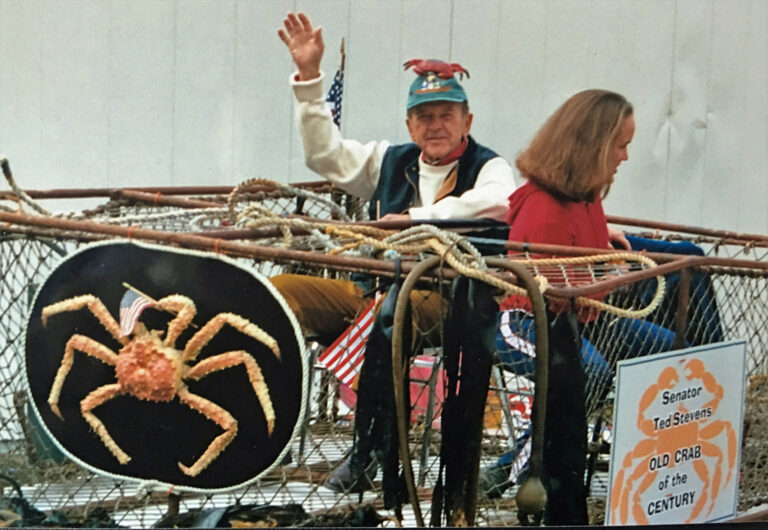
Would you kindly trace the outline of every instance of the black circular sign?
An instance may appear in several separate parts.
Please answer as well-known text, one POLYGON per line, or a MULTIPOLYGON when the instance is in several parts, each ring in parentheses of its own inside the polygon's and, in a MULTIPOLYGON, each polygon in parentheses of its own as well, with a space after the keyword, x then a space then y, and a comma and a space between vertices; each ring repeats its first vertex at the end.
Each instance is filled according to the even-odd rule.
MULTIPOLYGON (((46 429, 71 457, 97 472, 171 485, 184 489, 224 489, 243 485, 259 476, 283 456, 302 419, 306 373, 302 339, 297 321, 270 282, 254 271, 213 255, 127 242, 91 245, 65 259, 49 276, 37 294, 28 322, 26 341, 26 375, 33 404, 46 429), (42 320, 42 309, 77 296, 90 295, 101 301, 118 326, 120 302, 128 289, 126 283, 156 302, 170 295, 182 295, 193 302, 197 312, 159 364, 177 355, 176 367, 189 340, 220 314, 234 314, 242 320, 228 318, 196 355, 171 377, 153 379, 157 365, 141 356, 118 377, 114 360, 129 350, 98 319, 88 305, 74 303, 42 320), (88 422, 80 406, 87 397, 86 403, 99 403, 90 411, 129 460, 122 464, 101 435, 88 422), (48 401, 57 375, 70 345, 72 366, 62 383, 58 403, 61 417, 57 416, 48 401), (148 383, 166 386, 166 400, 138 399, 135 381, 147 381, 147 373, 153 374, 148 383), (274 412, 274 426, 269 433, 268 413, 254 388, 254 361, 261 374, 268 401, 274 412), (223 450, 213 441, 233 427, 223 427, 209 416, 234 418, 237 431, 223 450), (243 330, 242 322, 254 324, 277 342, 279 358, 266 342, 243 330), (191 466, 214 444, 211 464, 191 475, 178 465, 191 466), (184 377, 199 364, 198 378, 184 377), (216 371, 200 369, 215 365, 216 371)), ((122 341, 136 343, 142 323, 148 330, 159 330, 161 340, 176 314, 150 306, 141 313, 135 331, 122 341)))

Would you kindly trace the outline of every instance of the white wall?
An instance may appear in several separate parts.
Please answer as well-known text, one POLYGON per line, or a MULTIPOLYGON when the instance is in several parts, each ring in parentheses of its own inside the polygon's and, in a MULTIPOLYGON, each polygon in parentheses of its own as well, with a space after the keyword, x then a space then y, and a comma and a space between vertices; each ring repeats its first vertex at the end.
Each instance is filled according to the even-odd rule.
POLYGON ((0 0, 0 152, 7 154, 20 184, 27 188, 232 184, 254 176, 292 183, 317 178, 306 170, 293 126, 292 97, 286 82, 293 65, 276 32, 286 11, 302 9, 323 27, 327 50, 324 67, 331 75, 338 63, 340 39, 347 38, 347 63, 342 129, 349 138, 405 141, 404 104, 412 73, 401 71, 405 59, 435 57, 462 63, 473 75, 465 84, 475 116, 473 136, 512 160, 547 116, 570 95, 584 88, 603 87, 624 93, 635 105, 638 129, 628 162, 621 168, 606 205, 608 213, 749 232, 768 233, 768 0, 304 0, 0 0))

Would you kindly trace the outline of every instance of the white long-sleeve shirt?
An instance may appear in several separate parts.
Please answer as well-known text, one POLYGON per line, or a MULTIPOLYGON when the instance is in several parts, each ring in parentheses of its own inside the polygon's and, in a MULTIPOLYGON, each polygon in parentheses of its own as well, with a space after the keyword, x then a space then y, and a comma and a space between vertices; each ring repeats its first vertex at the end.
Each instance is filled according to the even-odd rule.
MULTIPOLYGON (((354 140, 344 139, 333 122, 331 114, 326 104, 323 89, 324 73, 317 78, 307 81, 298 81, 295 74, 291 76, 290 82, 296 98, 296 118, 304 149, 306 165, 312 170, 349 193, 367 200, 372 197, 378 182, 384 154, 391 143, 387 141, 362 143, 354 140)), ((462 219, 487 218, 504 221, 508 206, 508 198, 516 188, 512 169, 507 161, 499 156, 485 163, 479 172, 474 187, 459 196, 447 196, 434 203, 437 193, 445 179, 458 162, 439 166, 427 164, 419 157, 419 192, 416 205, 407 210, 412 219, 462 219)))

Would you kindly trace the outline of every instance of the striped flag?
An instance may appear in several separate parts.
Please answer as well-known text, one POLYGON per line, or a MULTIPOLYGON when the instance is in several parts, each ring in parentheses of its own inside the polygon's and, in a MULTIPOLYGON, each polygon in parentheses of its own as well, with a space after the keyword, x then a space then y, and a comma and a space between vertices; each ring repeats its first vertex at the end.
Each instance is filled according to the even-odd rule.
POLYGON ((153 301, 131 290, 127 290, 121 299, 119 312, 120 318, 120 336, 127 336, 132 332, 139 317, 143 310, 154 305, 153 301))
POLYGON ((332 84, 327 94, 326 101, 331 112, 333 121, 337 127, 340 127, 341 121, 342 100, 343 92, 343 82, 344 72, 341 70, 337 70, 332 84))
POLYGON ((345 386, 351 387, 359 373, 364 357, 365 347, 373 326, 375 315, 374 307, 380 296, 378 293, 376 298, 363 310, 357 318, 337 340, 318 357, 318 363, 328 370, 345 386))
POLYGON ((343 92, 345 60, 345 49, 344 38, 341 42, 340 52, 341 58, 340 65, 336 72, 332 83, 326 97, 326 103, 331 111, 333 122, 340 129, 341 123, 342 100, 343 92))

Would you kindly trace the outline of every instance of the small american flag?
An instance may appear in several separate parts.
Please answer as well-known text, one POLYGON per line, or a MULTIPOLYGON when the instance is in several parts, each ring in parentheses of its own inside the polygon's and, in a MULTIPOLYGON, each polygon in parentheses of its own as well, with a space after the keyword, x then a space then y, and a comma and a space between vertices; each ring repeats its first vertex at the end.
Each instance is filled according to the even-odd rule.
POLYGON ((337 127, 340 127, 342 106, 343 84, 344 73, 342 69, 337 70, 332 84, 329 89, 326 100, 332 115, 333 121, 337 127))
POLYGON ((365 347, 373 326, 375 314, 374 308, 379 296, 370 303, 340 337, 318 357, 318 363, 331 372, 343 386, 350 387, 359 373, 364 357, 365 347))
POLYGON ((120 318, 120 336, 127 336, 132 332, 139 317, 143 310, 154 305, 153 301, 131 290, 127 290, 121 299, 119 312, 120 318))

